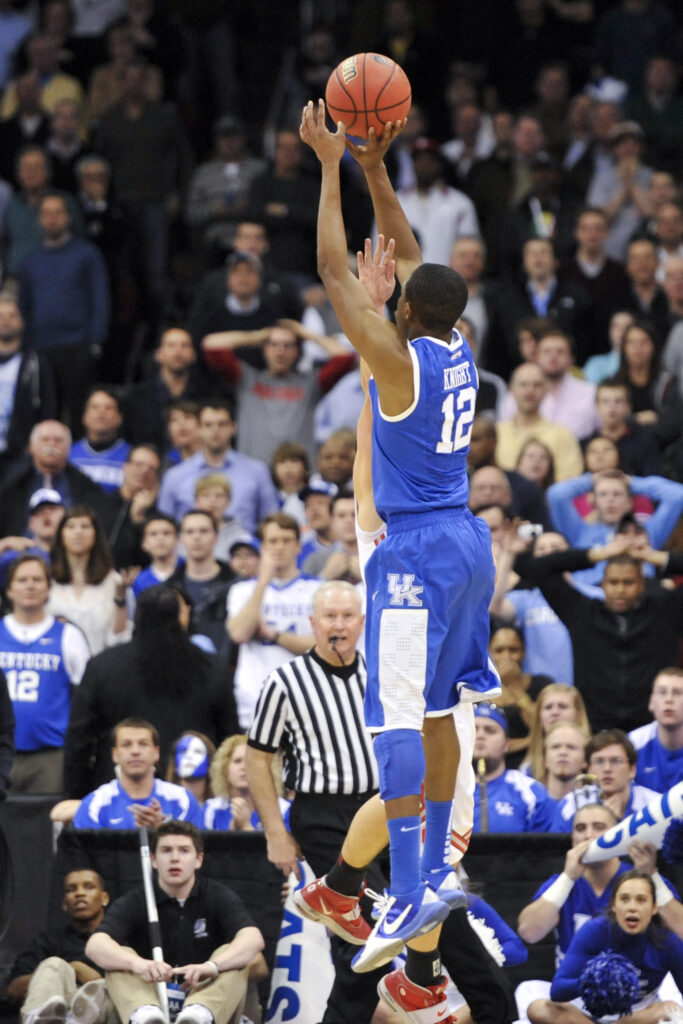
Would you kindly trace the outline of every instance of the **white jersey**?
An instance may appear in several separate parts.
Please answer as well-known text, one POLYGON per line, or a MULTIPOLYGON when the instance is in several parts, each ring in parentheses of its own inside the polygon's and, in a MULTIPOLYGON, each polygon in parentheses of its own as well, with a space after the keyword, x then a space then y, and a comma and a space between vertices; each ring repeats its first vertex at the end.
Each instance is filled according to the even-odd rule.
MULTIPOLYGON (((255 639, 240 644, 234 681, 234 690, 240 727, 247 731, 251 725, 256 704, 264 682, 271 672, 296 656, 282 646, 255 639)), ((311 633, 310 617, 312 610, 312 596, 321 584, 319 579, 301 574, 282 585, 272 580, 265 589, 261 610, 261 620, 281 633, 289 632, 299 636, 311 633)), ((251 597, 256 585, 256 579, 236 582, 229 590, 227 604, 228 619, 237 614, 251 597)))

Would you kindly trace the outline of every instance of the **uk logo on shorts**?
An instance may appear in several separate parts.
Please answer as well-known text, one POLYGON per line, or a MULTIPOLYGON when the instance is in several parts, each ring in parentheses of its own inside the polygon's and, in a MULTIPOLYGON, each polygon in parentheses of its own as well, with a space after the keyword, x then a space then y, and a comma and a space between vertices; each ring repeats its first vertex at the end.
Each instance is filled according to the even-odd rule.
POLYGON ((202 918, 199 918, 194 921, 193 934, 195 939, 203 938, 208 936, 206 919, 202 918))
POLYGON ((418 595, 422 593, 424 589, 423 587, 414 585, 415 575, 405 573, 401 576, 396 573, 389 573, 387 576, 387 585, 391 598, 390 605, 395 606, 422 607, 423 603, 418 595))

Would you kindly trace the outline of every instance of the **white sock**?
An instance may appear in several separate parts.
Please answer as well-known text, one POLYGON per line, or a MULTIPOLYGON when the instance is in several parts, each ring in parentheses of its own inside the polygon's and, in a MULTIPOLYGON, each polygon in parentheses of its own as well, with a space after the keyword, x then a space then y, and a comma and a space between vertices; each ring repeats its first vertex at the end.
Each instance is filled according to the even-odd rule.
POLYGON ((163 1012, 159 1006, 151 1004, 145 1004, 135 1010, 130 1019, 130 1024, 146 1024, 151 1021, 159 1021, 164 1019, 163 1012))
POLYGON ((178 1015, 176 1019, 176 1024, 183 1024, 184 1021, 190 1021, 194 1024, 213 1024, 214 1018, 211 1012, 205 1005, 198 1003, 192 1003, 184 1007, 178 1015))

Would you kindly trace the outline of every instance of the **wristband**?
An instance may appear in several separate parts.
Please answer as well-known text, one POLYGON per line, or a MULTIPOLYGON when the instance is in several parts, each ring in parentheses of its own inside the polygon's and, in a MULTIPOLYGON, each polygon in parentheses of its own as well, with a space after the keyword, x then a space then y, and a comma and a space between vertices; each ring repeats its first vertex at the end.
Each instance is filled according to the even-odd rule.
POLYGON ((221 971, 216 961, 214 960, 208 960, 207 962, 212 964, 215 967, 216 971, 216 978, 221 972, 221 971))
POLYGON ((113 601, 116 607, 125 608, 127 603, 125 598, 121 598, 113 597, 113 601))
POLYGON ((550 902, 559 909, 564 905, 574 886, 574 880, 569 877, 565 872, 562 872, 546 891, 542 894, 541 898, 550 902))
POLYGON ((658 870, 652 873, 651 877, 655 887, 655 900, 657 907, 661 908, 674 899, 674 895, 664 881, 658 870))

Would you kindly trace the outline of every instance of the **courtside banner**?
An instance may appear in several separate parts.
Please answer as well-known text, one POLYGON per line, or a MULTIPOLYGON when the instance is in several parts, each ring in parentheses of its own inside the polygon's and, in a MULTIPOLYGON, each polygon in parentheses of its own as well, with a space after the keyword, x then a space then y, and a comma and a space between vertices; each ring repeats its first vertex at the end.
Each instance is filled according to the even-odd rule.
POLYGON ((266 1019, 268 1023, 294 1022, 294 1024, 317 1024, 323 1017, 334 978, 334 972, 327 929, 323 925, 309 921, 300 915, 292 899, 292 893, 316 880, 312 870, 306 862, 298 861, 302 876, 301 882, 291 873, 289 894, 286 900, 272 977, 266 1019))
POLYGON ((587 864, 594 863, 616 856, 625 856, 629 845, 634 839, 652 843, 658 850, 661 846, 664 836, 672 818, 683 816, 683 781, 676 784, 664 794, 655 798, 639 811, 633 813, 592 841, 582 858, 582 862, 587 864))

